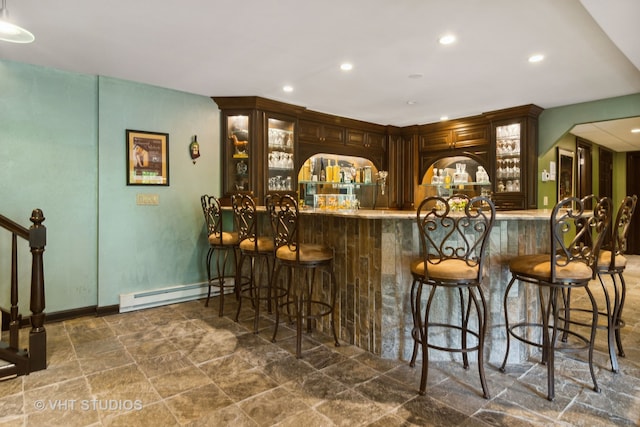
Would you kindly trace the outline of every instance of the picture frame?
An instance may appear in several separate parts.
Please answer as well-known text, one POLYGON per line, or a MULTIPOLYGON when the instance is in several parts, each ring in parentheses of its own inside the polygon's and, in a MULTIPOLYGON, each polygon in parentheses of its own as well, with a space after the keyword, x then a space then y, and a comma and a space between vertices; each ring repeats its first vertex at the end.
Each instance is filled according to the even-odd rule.
POLYGON ((557 192, 558 202, 568 197, 575 196, 575 155, 573 151, 566 150, 558 147, 557 152, 557 192))
POLYGON ((126 129, 126 185, 144 185, 169 186, 169 133, 164 133, 143 131, 126 129))

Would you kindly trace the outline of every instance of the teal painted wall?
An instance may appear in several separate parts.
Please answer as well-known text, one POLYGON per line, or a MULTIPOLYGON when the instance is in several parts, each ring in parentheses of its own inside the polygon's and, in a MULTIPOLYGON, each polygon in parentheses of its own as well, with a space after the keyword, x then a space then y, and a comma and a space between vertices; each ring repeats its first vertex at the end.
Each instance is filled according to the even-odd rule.
POLYGON ((101 77, 99 81, 99 227, 98 235, 99 247, 99 287, 98 306, 119 304, 118 294, 182 284, 206 281, 206 272, 203 260, 208 244, 204 236, 204 220, 199 198, 203 193, 220 194, 219 154, 219 114, 217 106, 210 98, 119 80, 101 77), (126 129, 169 133, 170 186, 126 186, 125 135, 126 129), (160 203, 156 206, 136 205, 137 193, 158 195, 160 203), (194 165, 189 154, 189 145, 196 134, 201 147, 201 156, 194 165))
MULTIPOLYGON (((219 111, 211 98, 121 80, 63 72, 58 70, 0 60, 0 213, 26 226, 32 209, 37 207, 44 210, 48 239, 44 260, 47 313, 77 308, 118 304, 120 293, 155 289, 176 284, 198 283, 207 280, 202 254, 207 247, 199 198, 204 193, 218 194, 220 190, 219 111), (170 186, 126 186, 125 132, 126 128, 169 133, 170 186), (197 133, 202 155, 194 166, 189 156, 188 145, 197 133), (158 194, 159 206, 137 206, 137 193, 158 194)), ((20 312, 28 314, 29 282, 29 265, 21 266, 20 312)), ((0 305, 8 308, 8 262, 0 255, 0 291, 0 305)), ((0 254, 8 252, 8 233, 0 233, 0 254)), ((29 262, 27 247, 20 256, 29 262)))
MULTIPOLYGON (((46 218, 47 242, 44 259, 47 312, 78 307, 95 305, 97 300, 97 174, 97 146, 98 122, 97 77, 69 73, 23 64, 0 61, 0 213, 25 226, 30 226, 29 218, 34 208, 41 208, 46 218)), ((10 307, 9 278, 10 235, 4 231, 0 236, 0 303, 5 308, 10 307)), ((31 259, 27 243, 23 240, 20 244, 20 288, 19 297, 21 312, 28 315, 31 259)))

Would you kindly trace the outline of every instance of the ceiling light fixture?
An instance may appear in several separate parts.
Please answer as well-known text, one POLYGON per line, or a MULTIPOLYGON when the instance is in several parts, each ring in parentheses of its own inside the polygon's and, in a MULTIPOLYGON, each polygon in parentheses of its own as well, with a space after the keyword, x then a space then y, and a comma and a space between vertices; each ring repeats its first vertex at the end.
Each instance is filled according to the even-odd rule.
POLYGON ((6 0, 2 0, 2 7, 0 10, 0 40, 16 43, 32 43, 35 39, 33 34, 27 30, 9 22, 9 14, 6 5, 6 0))
POLYGON ((440 119, 440 121, 446 121, 450 118, 447 116, 441 116, 440 119))
POLYGON ((293 91, 293 87, 289 85, 285 85, 284 87, 283 85, 283 91, 286 92, 291 92, 293 91))
POLYGON ((353 69, 353 65, 350 63, 344 63, 339 67, 344 71, 349 71, 353 69))
POLYGON ((540 62, 544 59, 544 55, 540 54, 534 54, 529 57, 528 60, 531 63, 535 63, 540 62))
POLYGON ((443 45, 448 45, 453 43, 457 40, 456 39, 455 35, 449 34, 448 34, 439 38, 439 43, 443 45))
POLYGON ((635 129, 631 129, 631 133, 640 133, 640 128, 633 128, 635 129))

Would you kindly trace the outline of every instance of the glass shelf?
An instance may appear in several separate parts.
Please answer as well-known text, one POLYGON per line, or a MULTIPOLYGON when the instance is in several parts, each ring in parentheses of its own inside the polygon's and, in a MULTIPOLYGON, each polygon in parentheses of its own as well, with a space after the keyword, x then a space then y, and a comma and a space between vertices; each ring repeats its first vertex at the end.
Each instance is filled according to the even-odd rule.
POLYGON ((495 177, 497 181, 496 192, 500 193, 507 192, 517 192, 521 191, 520 184, 522 178, 521 173, 521 125, 517 123, 496 127, 496 170, 495 177))
POLYGON ((443 188, 447 186, 451 187, 468 186, 491 186, 491 182, 461 182, 455 183, 457 182, 452 182, 448 184, 430 184, 432 183, 424 184, 420 184, 421 186, 428 187, 438 187, 443 188))
POLYGON ((295 122, 291 120, 285 120, 273 117, 269 117, 267 121, 268 130, 267 133, 267 151, 268 191, 292 191, 294 188, 296 175, 294 169, 295 150, 294 141, 294 130, 295 122))
POLYGON ((300 184, 316 184, 327 185, 344 186, 344 188, 355 186, 375 186, 376 184, 375 182, 369 183, 356 182, 346 183, 341 182, 323 181, 299 181, 300 184))

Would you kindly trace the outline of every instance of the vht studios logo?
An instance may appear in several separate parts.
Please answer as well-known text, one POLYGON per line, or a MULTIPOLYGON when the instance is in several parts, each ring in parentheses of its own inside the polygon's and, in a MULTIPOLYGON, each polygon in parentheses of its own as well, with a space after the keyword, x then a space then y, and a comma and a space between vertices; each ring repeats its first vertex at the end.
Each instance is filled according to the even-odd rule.
POLYGON ((66 411, 79 410, 88 411, 92 410, 109 411, 126 411, 141 410, 143 406, 140 400, 92 399, 74 400, 76 399, 56 399, 54 400, 38 400, 34 402, 34 406, 38 411, 51 410, 59 410, 66 411))

